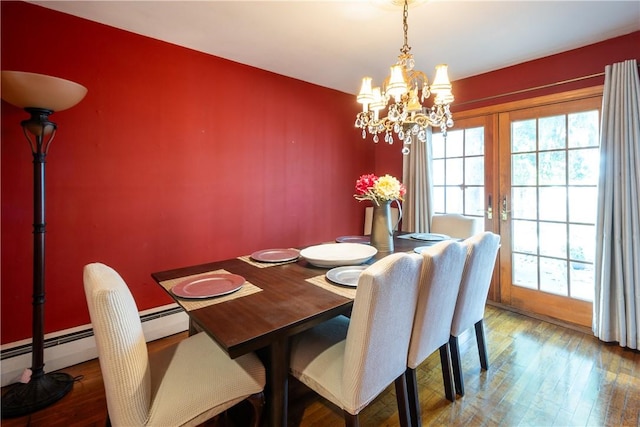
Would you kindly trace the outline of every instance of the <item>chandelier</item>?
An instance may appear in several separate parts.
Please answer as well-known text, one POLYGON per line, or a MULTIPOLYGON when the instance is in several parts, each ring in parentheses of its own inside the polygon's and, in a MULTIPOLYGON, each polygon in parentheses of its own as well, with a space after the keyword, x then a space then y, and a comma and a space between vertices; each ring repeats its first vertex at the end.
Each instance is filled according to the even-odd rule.
POLYGON ((452 87, 447 74, 447 64, 436 65, 436 73, 433 84, 429 86, 426 74, 414 69, 415 64, 408 41, 408 0, 404 0, 403 19, 404 42, 397 63, 390 67, 390 75, 386 78, 381 87, 372 87, 372 77, 363 77, 361 89, 357 97, 357 102, 363 104, 363 111, 356 116, 355 127, 362 129, 363 140, 367 137, 367 132, 372 135, 375 143, 379 142, 379 134, 384 133, 385 143, 394 144, 394 132, 403 143, 402 154, 410 153, 409 146, 414 140, 426 141, 427 135, 426 130, 428 126, 439 127, 445 138, 447 129, 453 126, 453 121, 450 106, 454 99, 451 89, 452 87), (423 106, 424 101, 434 94, 433 107, 423 106), (380 117, 381 111, 388 107, 387 116, 380 117))

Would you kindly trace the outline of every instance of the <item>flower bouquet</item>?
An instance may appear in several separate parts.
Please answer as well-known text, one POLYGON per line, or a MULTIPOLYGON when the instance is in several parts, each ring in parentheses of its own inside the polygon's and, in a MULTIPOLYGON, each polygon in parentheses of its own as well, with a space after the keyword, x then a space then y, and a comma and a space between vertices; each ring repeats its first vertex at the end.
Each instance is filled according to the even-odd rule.
POLYGON ((383 202, 390 202, 396 200, 403 200, 403 197, 406 192, 406 188, 399 180, 392 176, 387 174, 381 177, 371 174, 366 174, 360 176, 356 182, 356 193, 354 196, 358 201, 371 200, 378 206, 383 202))
POLYGON ((393 231, 397 225, 392 226, 391 221, 390 206, 393 201, 397 202, 399 213, 398 223, 402 217, 402 213, 401 206, 399 202, 403 200, 406 190, 405 186, 394 177, 389 175, 379 177, 373 174, 360 175, 356 183, 356 194, 353 195, 358 201, 369 200, 374 203, 373 210, 370 242, 372 246, 376 247, 378 251, 386 253, 393 252, 393 231))

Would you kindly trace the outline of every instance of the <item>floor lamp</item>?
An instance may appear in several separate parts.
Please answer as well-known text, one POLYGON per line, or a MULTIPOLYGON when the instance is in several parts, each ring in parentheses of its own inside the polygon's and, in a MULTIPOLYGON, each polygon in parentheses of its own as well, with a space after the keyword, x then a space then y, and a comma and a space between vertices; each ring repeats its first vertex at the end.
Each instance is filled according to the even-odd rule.
POLYGON ((21 122, 23 132, 31 147, 34 167, 34 182, 33 263, 32 363, 30 380, 26 383, 15 383, 2 398, 2 418, 16 417, 31 413, 46 407, 64 397, 73 388, 73 377, 64 373, 44 373, 44 313, 45 291, 44 275, 45 259, 45 165, 47 152, 55 135, 57 126, 48 119, 52 113, 70 108, 82 100, 87 92, 86 88, 76 83, 55 77, 32 73, 13 71, 1 71, 1 97, 7 102, 25 110, 30 114, 30 118, 21 122))

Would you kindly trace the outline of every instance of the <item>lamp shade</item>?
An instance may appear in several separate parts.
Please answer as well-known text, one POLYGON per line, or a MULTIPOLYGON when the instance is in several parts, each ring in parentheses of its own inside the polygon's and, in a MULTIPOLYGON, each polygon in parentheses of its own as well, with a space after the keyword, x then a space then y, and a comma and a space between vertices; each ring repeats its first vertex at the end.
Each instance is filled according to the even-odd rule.
POLYGON ((363 104, 368 104, 374 101, 374 98, 372 90, 372 77, 364 77, 362 80, 362 84, 360 92, 357 97, 357 102, 363 104))
POLYGON ((436 94, 443 93, 451 93, 451 85, 450 81, 448 77, 447 68, 448 68, 446 64, 441 64, 436 67, 436 73, 433 84, 431 86, 431 92, 436 94))
POLYGON ((11 104, 21 108, 33 107, 54 111, 61 111, 72 107, 81 101, 87 93, 87 88, 77 83, 71 81, 56 77, 34 73, 17 71, 1 71, 1 98, 11 104))
POLYGON ((396 102, 400 101, 401 96, 407 92, 407 85, 403 71, 403 67, 400 65, 396 65, 391 67, 389 82, 385 92, 386 95, 394 98, 396 102))

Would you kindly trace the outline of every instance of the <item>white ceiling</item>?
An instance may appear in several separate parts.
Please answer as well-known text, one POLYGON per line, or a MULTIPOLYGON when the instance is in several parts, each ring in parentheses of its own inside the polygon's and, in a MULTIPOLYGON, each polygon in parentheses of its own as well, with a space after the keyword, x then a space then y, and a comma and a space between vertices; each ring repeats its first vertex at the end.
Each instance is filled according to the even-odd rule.
MULTIPOLYGON (((323 1, 314 0, 282 1, 148 1, 30 1, 42 6, 277 73, 348 93, 357 93, 362 75, 369 75, 379 84, 395 61, 403 42, 402 25, 402 6, 397 0, 323 1)), ((579 47, 640 30, 640 1, 498 1, 418 0, 409 7, 409 44, 415 57, 416 69, 426 72, 431 80, 437 63, 448 63, 451 80, 479 74, 579 47)))

